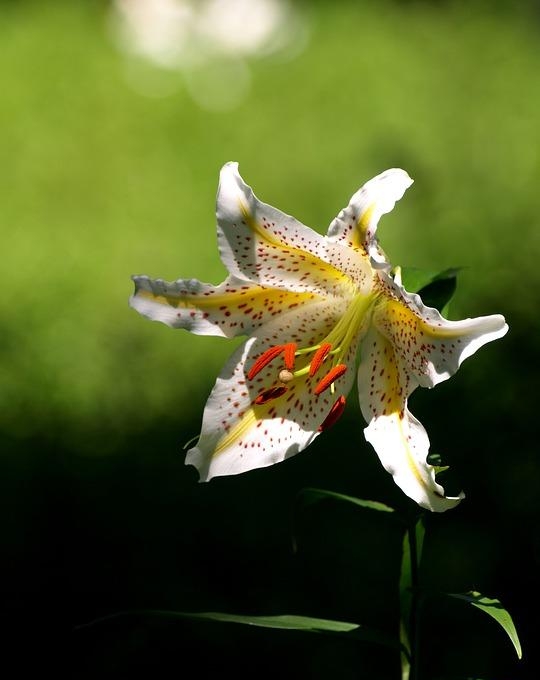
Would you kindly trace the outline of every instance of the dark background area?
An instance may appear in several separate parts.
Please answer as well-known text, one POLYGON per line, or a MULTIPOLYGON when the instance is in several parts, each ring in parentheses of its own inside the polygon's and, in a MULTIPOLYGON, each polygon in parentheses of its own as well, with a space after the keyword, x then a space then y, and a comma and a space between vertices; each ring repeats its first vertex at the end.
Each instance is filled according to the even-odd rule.
POLYGON ((183 53, 163 65, 154 53, 121 48, 109 2, 0 2, 0 67, 4 92, 0 106, 2 267, 5 292, 0 301, 0 423, 5 663, 12 652, 21 676, 27 664, 57 675, 65 668, 80 680, 141 674, 147 677, 234 675, 238 677, 399 678, 399 655, 349 637, 246 628, 239 625, 144 616, 139 610, 216 611, 244 614, 298 614, 356 622, 396 635, 401 532, 387 516, 328 501, 301 511, 297 497, 302 488, 316 487, 384 502, 410 515, 416 511, 384 471, 361 433, 364 426, 353 394, 344 417, 305 452, 278 466, 199 485, 195 469, 184 466, 182 446, 197 433, 206 396, 235 341, 193 337, 144 320, 127 307, 131 273, 219 281, 225 276, 215 248, 214 200, 220 166, 234 159, 258 196, 322 232, 359 185, 385 168, 400 164, 415 178, 415 185, 381 224, 381 242, 394 263, 437 270, 463 265, 451 314, 455 318, 501 312, 511 326, 508 336, 482 349, 449 383, 413 394, 411 410, 426 425, 433 447, 451 466, 450 485, 465 489, 467 499, 453 512, 429 516, 421 578, 428 587, 447 592, 477 590, 501 600, 514 619, 525 653, 521 662, 498 624, 464 603, 433 597, 425 607, 422 631, 423 678, 534 679, 540 674, 537 619, 540 530, 537 388, 539 259, 540 25, 535 3, 384 2, 294 3, 287 18, 291 32, 278 51, 277 31, 269 39, 275 49, 221 48, 195 66, 183 53), (87 626, 89 622, 123 611, 139 612, 87 626))

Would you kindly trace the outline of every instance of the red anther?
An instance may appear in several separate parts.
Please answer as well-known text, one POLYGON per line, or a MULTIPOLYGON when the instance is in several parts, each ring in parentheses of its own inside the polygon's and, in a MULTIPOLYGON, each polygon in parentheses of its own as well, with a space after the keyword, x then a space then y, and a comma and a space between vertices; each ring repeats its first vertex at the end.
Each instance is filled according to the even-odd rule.
POLYGON ((284 351, 285 345, 277 345, 272 347, 271 347, 262 354, 255 362, 252 366, 247 375, 248 379, 252 379, 275 358, 284 351))
POLYGON ((346 372, 347 368, 346 364, 338 364, 331 369, 319 382, 314 389, 314 393, 317 395, 321 394, 324 391, 336 380, 346 372))
POLYGON ((331 409, 329 413, 321 425, 319 426, 318 431, 321 432, 325 430, 334 425, 336 421, 340 418, 344 411, 346 403, 346 400, 344 396, 340 396, 334 404, 331 409))
POLYGON ((284 347, 284 360, 285 366, 288 370, 292 371, 294 368, 295 359, 295 355, 297 348, 297 343, 287 343, 284 347))
POLYGON ((254 404, 260 405, 279 397, 289 390, 288 388, 283 386, 278 386, 267 389, 256 397, 254 401, 254 404))
POLYGON ((316 374, 323 362, 326 357, 330 351, 332 346, 330 343, 323 343, 315 353, 310 364, 309 376, 312 377, 316 374))

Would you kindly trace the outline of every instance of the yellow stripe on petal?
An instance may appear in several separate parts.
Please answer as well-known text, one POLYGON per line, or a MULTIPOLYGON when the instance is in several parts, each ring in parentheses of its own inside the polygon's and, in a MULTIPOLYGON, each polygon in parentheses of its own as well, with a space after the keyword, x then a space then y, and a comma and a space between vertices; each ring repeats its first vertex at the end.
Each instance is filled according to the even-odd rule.
POLYGON ((324 299, 312 292, 292 292, 277 288, 268 288, 231 277, 217 287, 194 280, 180 280, 170 283, 159 279, 154 280, 141 276, 134 278, 136 289, 130 301, 131 306, 148 318, 162 322, 174 328, 183 328, 197 334, 209 334, 230 337, 249 333, 275 317, 292 312, 301 306, 310 305, 324 299))
MULTIPOLYGON (((245 223, 254 235, 273 250, 270 256, 274 263, 275 269, 274 274, 280 275, 280 264, 284 282, 289 278, 302 280, 307 284, 333 293, 336 289, 341 290, 354 286, 351 278, 341 270, 309 251, 285 243, 273 233, 262 225, 251 212, 247 204, 239 199, 239 209, 245 223), (288 266, 291 262, 294 266, 288 266)), ((263 253, 259 252, 259 259, 264 259, 263 253)))
POLYGON ((248 408, 240 418, 218 441, 212 455, 213 459, 234 445, 238 444, 242 439, 255 425, 257 421, 261 419, 255 412, 254 408, 248 408))
POLYGON ((282 290, 259 287, 246 287, 246 290, 239 290, 222 294, 211 292, 207 295, 186 294, 180 297, 170 294, 154 294, 150 291, 142 290, 137 293, 139 297, 150 299, 154 302, 176 308, 195 309, 212 309, 223 306, 233 309, 243 302, 249 301, 258 308, 270 305, 280 305, 285 298, 290 304, 294 302, 303 303, 322 298, 312 293, 289 293, 282 290))
POLYGON ((409 374, 389 341, 372 327, 361 347, 361 361, 358 372, 358 384, 361 409, 368 426, 364 431, 366 439, 372 444, 384 467, 393 477, 397 485, 410 497, 423 507, 440 512, 455 506, 463 497, 445 497, 443 488, 435 479, 435 469, 426 462, 429 451, 429 439, 422 425, 407 409, 407 399, 418 383, 409 374))
POLYGON ((420 486, 426 486, 425 474, 420 471, 418 464, 412 452, 406 428, 405 417, 407 398, 398 366, 398 362, 390 344, 386 342, 382 353, 381 368, 377 369, 381 387, 374 391, 374 397, 378 398, 379 405, 372 408, 377 415, 385 417, 389 427, 395 428, 401 449, 405 454, 406 461, 410 471, 420 486))
POLYGON ((367 235, 376 205, 375 203, 371 203, 359 216, 357 220, 357 227, 351 236, 354 247, 363 248, 367 239, 367 235))
POLYGON ((229 449, 234 446, 241 445, 243 441, 255 427, 261 427, 265 422, 270 425, 270 421, 276 417, 276 405, 273 400, 267 403, 259 404, 255 404, 242 413, 239 418, 235 423, 218 441, 212 454, 212 458, 216 458, 229 449))
POLYGON ((378 223, 382 215, 389 213, 394 207, 396 201, 401 199, 407 188, 412 184, 412 180, 404 170, 397 168, 392 168, 378 175, 362 186, 351 198, 347 207, 343 209, 331 224, 328 230, 328 238, 335 242, 342 242, 353 248, 361 249, 376 262, 386 265, 386 260, 375 238, 378 223))
POLYGON ((374 325, 391 343, 398 356, 420 385, 431 387, 448 378, 456 372, 462 362, 484 344, 504 335, 509 330, 502 315, 495 315, 457 321, 450 321, 442 317, 436 309, 425 307, 418 296, 409 294, 387 279, 386 285, 375 309, 373 320, 374 325))
MULTIPOLYGON (((375 417, 384 417, 387 422, 387 427, 394 428, 400 445, 399 448, 404 452, 407 465, 412 475, 421 486, 426 486, 425 476, 420 470, 416 460, 412 453, 408 435, 406 431, 405 416, 407 400, 407 396, 403 383, 403 378, 400 374, 397 359, 389 343, 385 342, 381 356, 380 369, 377 364, 375 381, 372 377, 372 385, 379 385, 379 389, 372 389, 372 412, 375 417)), ((408 380, 404 380, 407 385, 408 380)))

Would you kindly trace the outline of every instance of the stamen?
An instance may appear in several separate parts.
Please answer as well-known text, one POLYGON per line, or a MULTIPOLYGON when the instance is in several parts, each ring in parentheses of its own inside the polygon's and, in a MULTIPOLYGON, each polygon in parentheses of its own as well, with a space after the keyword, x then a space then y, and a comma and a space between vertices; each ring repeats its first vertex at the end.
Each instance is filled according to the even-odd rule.
POLYGON ((284 362, 287 369, 291 371, 294 369, 295 358, 295 354, 297 349, 297 343, 288 343, 284 345, 284 362))
POLYGON ((346 400, 344 396, 340 396, 334 404, 331 409, 329 413, 321 425, 319 426, 318 431, 321 432, 327 429, 333 425, 340 418, 343 413, 346 404, 346 400))
POLYGON ((323 343, 317 350, 314 355, 311 362, 310 367, 309 374, 312 378, 317 372, 333 346, 329 343, 323 343))
POLYGON ((331 369, 319 382, 314 389, 314 393, 317 395, 321 394, 324 391, 336 380, 346 372, 347 368, 346 364, 338 364, 331 369))
POLYGON ((271 347, 262 354, 255 362, 252 366, 247 375, 248 379, 252 379, 275 358, 284 351, 286 346, 282 345, 278 345, 271 347))
POLYGON ((253 403, 259 405, 264 404, 271 400, 275 399, 279 397, 289 390, 288 388, 283 386, 278 386, 267 389, 256 397, 253 403))

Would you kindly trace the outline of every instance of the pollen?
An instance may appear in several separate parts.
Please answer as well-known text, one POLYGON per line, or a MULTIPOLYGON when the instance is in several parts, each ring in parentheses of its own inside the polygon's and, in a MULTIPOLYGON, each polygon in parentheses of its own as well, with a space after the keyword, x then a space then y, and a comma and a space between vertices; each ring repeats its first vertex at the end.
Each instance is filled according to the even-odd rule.
POLYGON ((331 409, 329 413, 321 425, 319 426, 318 431, 321 432, 325 430, 334 425, 336 421, 340 418, 344 411, 346 405, 346 401, 345 396, 341 395, 334 404, 331 409))
POLYGON ((251 380, 272 361, 278 356, 283 353, 286 347, 285 345, 277 345, 272 347, 271 347, 262 354, 254 363, 246 376, 251 380))
POLYGON ((327 389, 340 377, 346 372, 347 368, 346 364, 339 364, 335 366, 319 381, 314 390, 315 395, 319 395, 327 389))
POLYGON ((284 361, 286 368, 291 372, 294 368, 295 360, 295 356, 297 348, 297 344, 292 342, 286 344, 283 349, 284 353, 284 361))
POLYGON ((330 351, 333 346, 329 343, 323 343, 315 353, 311 361, 309 373, 310 377, 313 377, 317 372, 321 366, 330 351))

